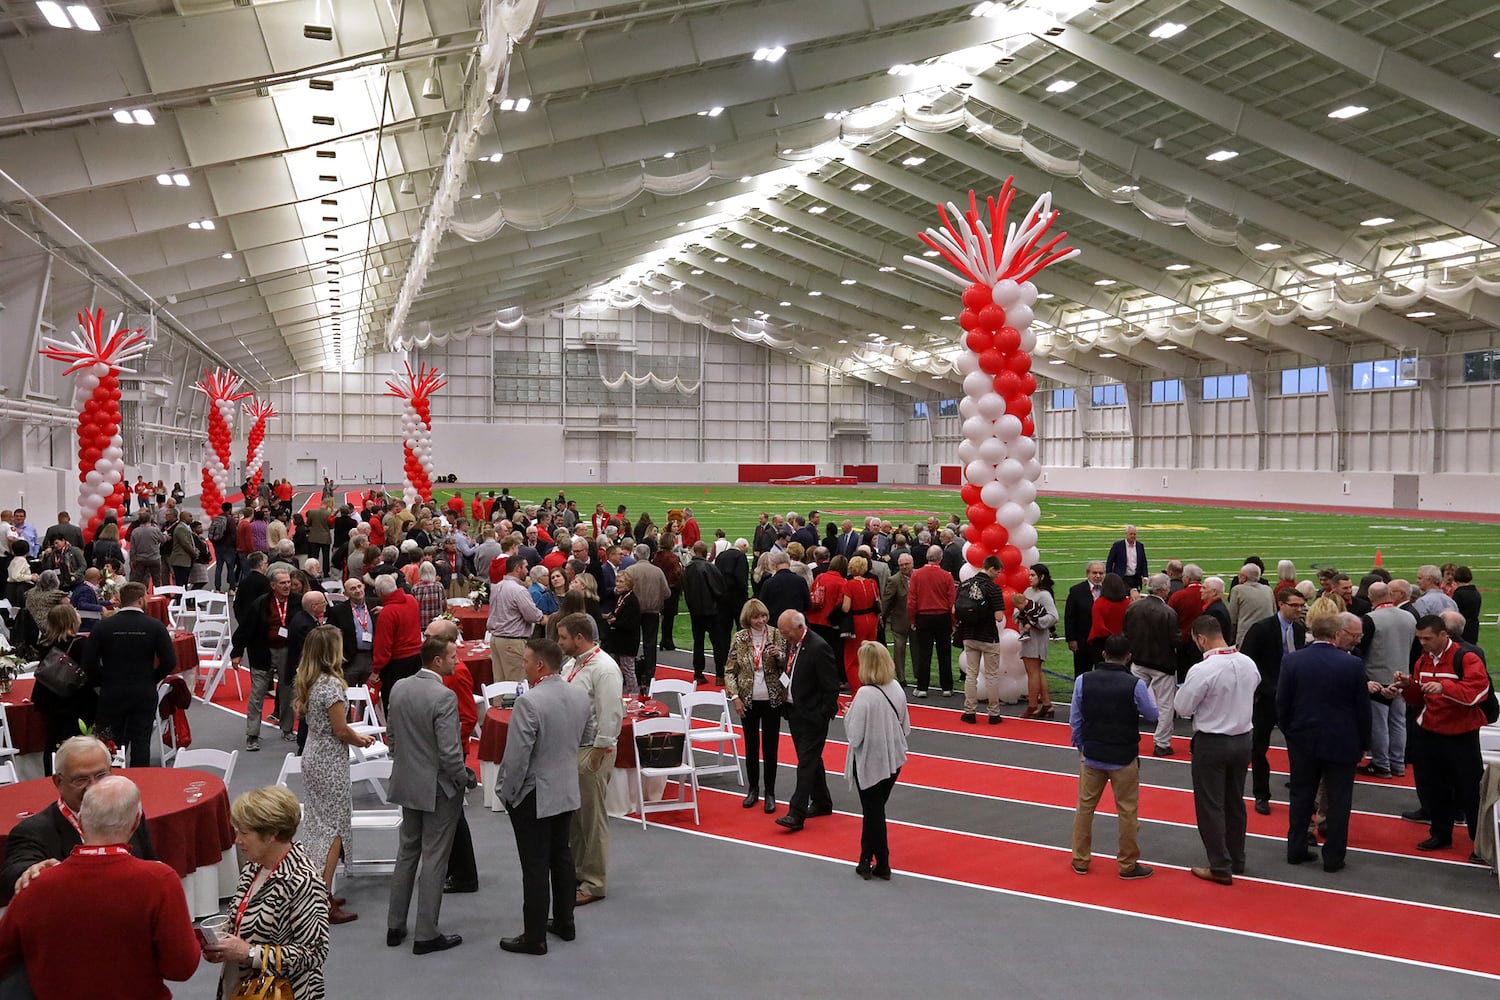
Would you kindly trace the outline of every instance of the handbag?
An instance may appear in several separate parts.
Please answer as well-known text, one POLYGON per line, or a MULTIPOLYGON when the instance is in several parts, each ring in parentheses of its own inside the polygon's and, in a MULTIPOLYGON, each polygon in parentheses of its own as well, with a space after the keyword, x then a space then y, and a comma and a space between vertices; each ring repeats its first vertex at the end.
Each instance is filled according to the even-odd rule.
POLYGON ((636 736, 637 761, 639 766, 650 768, 669 768, 681 766, 683 759, 685 735, 681 733, 657 733, 644 736, 636 736))
POLYGON ((855 634, 852 613, 845 611, 840 605, 836 605, 827 613, 827 623, 829 628, 836 630, 840 636, 846 638, 851 637, 855 634))
POLYGON ((230 1000, 295 1000, 290 980, 281 975, 283 949, 279 946, 262 946, 262 969, 258 972, 252 972, 240 980, 235 990, 230 996, 230 1000))
POLYGON ((35 673, 36 681, 54 693, 64 698, 71 697, 84 687, 87 682, 87 676, 79 664, 65 652, 54 647, 46 653, 35 673))

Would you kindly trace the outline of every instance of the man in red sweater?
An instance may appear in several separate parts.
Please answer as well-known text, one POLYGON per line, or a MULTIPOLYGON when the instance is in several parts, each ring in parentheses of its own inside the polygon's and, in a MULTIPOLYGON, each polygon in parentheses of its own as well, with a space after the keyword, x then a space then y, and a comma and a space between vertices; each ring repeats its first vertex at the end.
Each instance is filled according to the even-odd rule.
POLYGON ((416 673, 421 667, 422 630, 417 602, 410 594, 398 588, 394 575, 383 574, 376 578, 374 586, 377 597, 381 600, 381 612, 376 618, 371 652, 373 676, 378 682, 382 710, 388 705, 390 691, 397 682, 416 673))
POLYGON ((179 877, 165 864, 133 858, 127 846, 141 820, 139 790, 124 776, 108 776, 97 781, 84 795, 79 818, 84 840, 65 861, 39 874, 11 903, 0 923, 0 975, 23 962, 36 1000, 73 1000, 84 997, 128 997, 134 1000, 169 1000, 171 994, 163 980, 183 982, 192 977, 201 958, 179 877), (79 942, 87 942, 87 960, 80 960, 79 942))
POLYGON ((1177 613, 1180 633, 1177 648, 1177 678, 1179 683, 1185 678, 1187 670, 1201 658, 1191 637, 1191 624, 1204 612, 1204 602, 1202 590, 1203 571, 1198 565, 1190 563, 1184 566, 1182 573, 1184 584, 1182 589, 1169 595, 1168 606, 1177 613))
POLYGON ((684 520, 681 531, 681 544, 688 550, 701 539, 701 529, 694 515, 691 507, 683 507, 684 520))
POLYGON ((940 566, 944 549, 934 544, 928 549, 926 564, 911 575, 908 591, 908 616, 911 623, 914 649, 914 674, 917 698, 927 698, 934 646, 938 653, 940 685, 944 698, 954 695, 951 665, 951 639, 954 623, 952 612, 956 596, 956 585, 951 574, 940 566))

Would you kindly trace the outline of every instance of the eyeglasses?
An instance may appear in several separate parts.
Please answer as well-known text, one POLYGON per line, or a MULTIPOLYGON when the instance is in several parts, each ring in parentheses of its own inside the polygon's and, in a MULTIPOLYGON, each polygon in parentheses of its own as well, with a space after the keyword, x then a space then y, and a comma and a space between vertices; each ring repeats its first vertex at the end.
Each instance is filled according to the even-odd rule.
POLYGON ((67 784, 74 788, 86 788, 108 776, 112 773, 112 768, 108 768, 91 774, 84 774, 71 776, 64 779, 67 784))

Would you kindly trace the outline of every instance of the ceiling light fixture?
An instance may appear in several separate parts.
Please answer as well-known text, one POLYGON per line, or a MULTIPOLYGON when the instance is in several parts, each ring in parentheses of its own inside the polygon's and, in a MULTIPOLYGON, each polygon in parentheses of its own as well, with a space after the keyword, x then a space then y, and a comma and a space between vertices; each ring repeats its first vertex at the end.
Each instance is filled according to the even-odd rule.
POLYGON ((1215 162, 1225 162, 1239 156, 1238 152, 1230 150, 1218 150, 1207 155, 1205 159, 1215 162))
POLYGON ((1163 344, 1157 346, 1157 350, 1162 351, 1174 351, 1178 349, 1178 345, 1172 344, 1163 344))
POLYGON ((779 307, 789 307, 791 304, 791 302, 787 300, 783 300, 779 302, 779 307))
POLYGON ((741 244, 741 249, 752 250, 757 248, 758 244, 752 241, 746 241, 741 244))
POLYGON ((723 113, 724 109, 722 106, 714 106, 707 110, 697 112, 697 116, 717 117, 723 113))
POLYGON ((306 23, 303 29, 304 37, 312 40, 331 41, 333 37, 333 29, 331 25, 327 25, 311 23, 306 23))
MULTIPOLYGON (((970 17, 982 17, 987 15, 999 5, 991 0, 985 0, 975 6, 970 12, 970 17)), ((1500 57, 1499 53, 1496 57, 1500 57)))
POLYGON ((60 5, 52 0, 38 0, 36 6, 49 25, 60 28, 71 29, 74 25, 60 5))
POLYGON ((1048 362, 1049 365, 1061 365, 1066 364, 1066 361, 1062 359, 1050 359, 1048 362))
POLYGON ((811 214, 824 214, 827 210, 827 206, 818 205, 808 207, 807 211, 811 214))
POLYGON ((1149 33, 1149 37, 1157 39, 1169 39, 1177 35, 1186 30, 1186 26, 1182 24, 1173 22, 1164 22, 1156 27, 1149 33))
POLYGON ((1095 281, 1093 285, 1100 287, 1108 287, 1116 284, 1116 279, 1103 278, 1095 281))
POLYGON ((424 99, 431 100, 443 100, 443 93, 440 79, 436 75, 432 75, 425 78, 421 91, 421 95, 424 99))
POLYGON ((216 228, 214 221, 209 219, 204 219, 199 221, 189 223, 188 228, 194 230, 204 230, 211 231, 216 228))
POLYGON ((898 63, 888 69, 888 75, 902 77, 911 75, 915 71, 916 67, 912 64, 898 63))
POLYGON ((1433 317, 1437 315, 1435 311, 1425 310, 1419 311, 1409 312, 1406 314, 1407 318, 1411 318, 1416 319, 1433 317))
POLYGON ((334 87, 334 83, 331 79, 313 78, 309 80, 309 89, 327 92, 333 91, 334 87))
POLYGON ((1255 250, 1263 252, 1269 252, 1282 249, 1282 244, 1268 241, 1256 245, 1255 250))
POLYGON ((923 257, 934 258, 939 256, 939 252, 935 250, 928 250, 923 252, 923 257))
POLYGON ((890 273, 895 271, 897 269, 893 266, 889 265, 879 267, 879 273, 890 273))
POLYGON ((1351 104, 1336 109, 1328 113, 1327 117, 1339 120, 1347 120, 1365 113, 1369 110, 1367 107, 1351 104))
POLYGON ((1114 358, 1118 356, 1116 353, 1110 352, 1103 352, 1097 356, 1102 359, 1107 359, 1114 358))
POLYGON ((1363 227, 1377 227, 1391 224, 1395 222, 1394 218, 1382 216, 1377 216, 1362 221, 1360 224, 1363 227))
POLYGON ((675 151, 667 151, 663 153, 663 159, 673 159, 676 155, 675 151))
POLYGON ((872 185, 867 182, 859 182, 851 185, 851 191, 856 192, 863 192, 869 190, 872 185))
POLYGON ((224 260, 232 259, 233 254, 229 252, 224 252, 226 253, 221 254, 221 259, 226 259, 224 260))
POLYGON ((134 125, 151 126, 156 124, 154 117, 148 109, 122 110, 113 111, 113 117, 116 122, 127 125, 134 125))
POLYGON ((918 156, 913 155, 905 158, 902 162, 904 166, 913 167, 921 165, 926 162, 926 157, 918 156))
POLYGON ((1231 336, 1225 338, 1226 342, 1236 343, 1248 340, 1248 337, 1244 336, 1231 336))
POLYGON ((818 290, 810 290, 807 294, 811 297, 821 297, 823 293, 818 290))
POLYGON ((847 286, 852 286, 857 284, 857 280, 851 278, 841 279, 841 284, 847 286))
POLYGON ((1308 330, 1316 332, 1321 332, 1330 330, 1334 327, 1328 324, 1309 325, 1308 330))
POLYGON ((774 63, 778 61, 785 55, 786 49, 781 46, 775 46, 757 49, 753 56, 754 61, 760 61, 770 63, 774 63))
POLYGON ((87 5, 77 4, 71 4, 66 9, 68 15, 78 29, 86 31, 96 32, 100 30, 100 25, 91 9, 87 5))
POLYGON ((955 316, 951 315, 944 315, 940 317, 940 321, 947 322, 951 322, 955 320, 955 316))
POLYGON ((1166 266, 1165 270, 1172 272, 1178 272, 1188 270, 1191 268, 1191 264, 1181 263, 1176 263, 1166 266))
POLYGON ((1037 298, 1040 300, 1047 300, 1051 299, 1055 297, 1054 293, 1046 292, 1039 292, 1037 298))
POLYGON ((690 271, 690 275, 695 276, 701 276, 705 272, 701 269, 695 268, 690 271))
POLYGON ((904 331, 912 331, 916 329, 915 324, 905 324, 900 328, 904 331))
POLYGON ((414 183, 411 177, 404 177, 400 182, 398 188, 398 193, 410 195, 414 193, 414 183))
POLYGON ((1076 85, 1076 81, 1064 80, 1057 80, 1045 87, 1048 93, 1064 93, 1073 89, 1076 85))
POLYGON ((714 257, 714 263, 727 263, 730 259, 726 256, 721 256, 723 255, 714 257))

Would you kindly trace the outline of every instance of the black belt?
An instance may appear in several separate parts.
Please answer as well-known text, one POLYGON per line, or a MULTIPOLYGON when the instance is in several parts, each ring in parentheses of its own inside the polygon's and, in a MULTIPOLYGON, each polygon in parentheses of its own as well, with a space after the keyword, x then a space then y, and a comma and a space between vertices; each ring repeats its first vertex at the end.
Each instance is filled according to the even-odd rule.
POLYGON ((513 636, 497 635, 495 638, 515 640, 527 640, 532 637, 529 635, 513 636))

